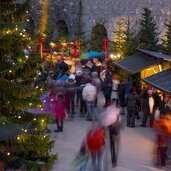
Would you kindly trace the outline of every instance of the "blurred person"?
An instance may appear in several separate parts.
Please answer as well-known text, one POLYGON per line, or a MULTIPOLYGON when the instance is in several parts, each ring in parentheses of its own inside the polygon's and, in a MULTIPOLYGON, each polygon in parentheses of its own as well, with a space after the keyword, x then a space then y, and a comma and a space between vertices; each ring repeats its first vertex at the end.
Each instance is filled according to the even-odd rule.
POLYGON ((118 94, 118 88, 120 83, 119 76, 116 74, 114 74, 112 78, 113 78, 112 83, 113 81, 112 90, 112 95, 111 96, 112 100, 116 105, 117 107, 118 105, 118 97, 119 99, 118 94))
POLYGON ((54 72, 53 71, 49 71, 49 73, 46 80, 47 80, 47 85, 46 83, 47 88, 52 88, 52 85, 53 87, 55 83, 54 76, 54 72))
POLYGON ((106 76, 107 66, 107 65, 105 61, 102 63, 102 71, 100 73, 100 78, 103 83, 106 76))
POLYGON ((103 152, 105 144, 105 140, 106 136, 105 128, 99 125, 99 123, 94 123, 92 126, 92 127, 88 132, 86 139, 87 144, 91 155, 93 171, 101 171, 101 165, 103 152))
POLYGON ((55 71, 57 72, 59 76, 61 76, 68 72, 68 68, 69 69, 67 62, 66 64, 65 62, 61 55, 54 52, 54 53, 56 57, 55 71))
POLYGON ((102 91, 105 98, 105 103, 103 107, 107 107, 111 105, 111 100, 112 86, 113 82, 112 81, 112 77, 111 72, 108 68, 105 72, 105 78, 103 82, 102 83, 102 91))
POLYGON ((132 77, 128 77, 128 78, 124 85, 125 93, 125 99, 129 93, 132 86, 132 77))
POLYGON ((55 106, 55 114, 56 118, 57 130, 54 131, 57 132, 62 132, 63 130, 63 124, 64 124, 63 120, 65 119, 66 115, 66 109, 65 98, 63 94, 64 93, 58 93, 56 97, 55 106))
POLYGON ((55 100, 55 98, 57 94, 57 93, 62 92, 63 92, 63 83, 59 80, 55 80, 54 77, 54 72, 53 71, 49 71, 48 78, 47 76, 46 86, 49 91, 49 96, 54 98, 55 100))
POLYGON ((127 96, 125 100, 125 104, 127 108, 128 113, 127 118, 127 126, 132 128, 135 127, 135 115, 137 111, 137 107, 139 103, 139 98, 136 92, 136 91, 135 87, 131 87, 130 92, 127 96))
POLYGON ((82 85, 85 79, 82 74, 82 70, 78 69, 76 72, 75 80, 76 82, 76 105, 77 107, 80 102, 80 99, 82 95, 82 93, 80 93, 80 89, 79 88, 81 85, 81 83, 82 85))
POLYGON ((118 102, 120 109, 120 113, 121 115, 125 115, 125 91, 124 87, 125 81, 122 80, 119 85, 118 88, 118 99, 119 97, 118 102))
POLYGON ((160 115, 162 115, 166 114, 165 105, 165 94, 164 93, 160 93, 159 96, 159 107, 160 115))
POLYGON ((140 126, 145 127, 146 127, 147 120, 150 113, 149 103, 148 92, 148 88, 145 88, 141 93, 140 95, 141 99, 141 108, 143 115, 142 125, 140 126))
POLYGON ((98 93, 100 92, 101 88, 101 81, 98 76, 98 73, 96 72, 92 72, 91 76, 92 74, 92 85, 94 85, 95 86, 97 91, 97 95, 95 101, 95 107, 97 107, 98 99, 98 93))
POLYGON ((77 171, 86 171, 86 167, 88 162, 89 156, 89 151, 88 146, 86 141, 84 140, 81 145, 80 149, 74 160, 73 165, 74 163, 74 167, 76 167, 77 171))
POLYGON ((76 73, 76 78, 75 76, 76 84, 76 94, 77 96, 76 101, 77 107, 79 103, 80 105, 79 104, 80 109, 80 117, 84 117, 86 115, 87 111, 86 103, 83 98, 82 96, 83 88, 84 88, 86 83, 86 79, 84 75, 81 70, 78 70, 76 73))
POLYGON ((75 86, 76 80, 75 82, 75 77, 72 73, 66 81, 64 87, 65 91, 64 96, 65 94, 66 106, 66 107, 69 115, 70 111, 71 108, 71 113, 70 117, 71 119, 74 118, 75 110, 75 86))
POLYGON ((93 72, 97 72, 98 73, 98 77, 99 76, 102 69, 102 64, 99 60, 98 58, 94 58, 93 61, 93 65, 92 70, 93 72))
POLYGON ((157 166, 160 163, 161 166, 165 166, 166 164, 167 155, 167 151, 168 141, 170 141, 171 135, 171 124, 170 119, 171 121, 171 115, 169 114, 170 115, 165 115, 161 116, 161 118, 157 120, 155 120, 154 125, 155 131, 156 129, 157 143, 157 166))
POLYGON ((148 90, 148 95, 149 97, 148 96, 149 100, 150 116, 150 127, 153 127, 154 119, 154 114, 156 107, 156 103, 157 103, 154 98, 153 95, 153 91, 152 90, 148 90))
POLYGON ((82 68, 83 74, 86 76, 90 76, 91 74, 93 65, 91 61, 90 60, 86 61, 88 60, 82 62, 82 65, 83 63, 82 68))
POLYGON ((123 125, 121 117, 118 112, 117 116, 117 120, 114 123, 109 126, 108 127, 109 131, 110 147, 111 156, 112 164, 113 167, 117 166, 117 162, 119 149, 120 139, 120 132, 123 127, 123 125))
POLYGON ((86 68, 90 70, 91 73, 93 67, 93 63, 89 60, 88 60, 85 66, 86 68))
POLYGON ((85 102, 86 102, 87 112, 88 116, 87 117, 87 121, 95 121, 95 112, 94 107, 95 109, 95 101, 97 94, 97 92, 96 87, 91 84, 91 79, 87 78, 85 87, 83 88, 82 97, 85 102))

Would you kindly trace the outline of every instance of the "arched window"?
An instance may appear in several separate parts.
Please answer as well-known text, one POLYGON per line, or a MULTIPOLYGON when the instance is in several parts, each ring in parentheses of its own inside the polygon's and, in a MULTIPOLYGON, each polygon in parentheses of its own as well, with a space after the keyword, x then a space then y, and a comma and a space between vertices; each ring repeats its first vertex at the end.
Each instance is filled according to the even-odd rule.
POLYGON ((104 25, 105 24, 97 23, 92 29, 90 39, 90 50, 97 51, 102 51, 103 49, 103 39, 107 37, 107 31, 104 25))
POLYGON ((57 41, 62 42, 67 42, 69 33, 68 31, 68 27, 65 21, 63 20, 59 20, 57 23, 57 41))

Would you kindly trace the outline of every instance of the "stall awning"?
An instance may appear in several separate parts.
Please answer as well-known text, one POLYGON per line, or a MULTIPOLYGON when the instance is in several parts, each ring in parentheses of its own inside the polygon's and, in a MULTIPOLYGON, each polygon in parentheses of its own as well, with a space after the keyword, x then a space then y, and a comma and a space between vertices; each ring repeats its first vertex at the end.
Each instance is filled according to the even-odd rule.
POLYGON ((160 64, 158 63, 160 62, 150 57, 146 57, 139 54, 136 55, 130 56, 118 61, 114 62, 114 65, 122 69, 131 74, 134 74, 139 72, 152 66, 160 64))
POLYGON ((150 56, 154 58, 156 58, 170 62, 171 62, 171 56, 169 55, 164 54, 151 51, 143 49, 137 49, 137 51, 146 55, 150 56))
POLYGON ((162 91, 166 92, 166 93, 171 95, 171 69, 167 69, 169 70, 166 70, 151 76, 144 79, 141 79, 145 82, 162 91))

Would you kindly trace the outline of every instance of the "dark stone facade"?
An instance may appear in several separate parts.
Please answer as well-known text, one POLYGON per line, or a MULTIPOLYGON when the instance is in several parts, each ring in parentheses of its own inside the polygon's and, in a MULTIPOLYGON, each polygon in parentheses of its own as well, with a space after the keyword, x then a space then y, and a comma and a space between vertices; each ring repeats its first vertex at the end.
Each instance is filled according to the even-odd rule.
MULTIPOLYGON (((73 41, 72 40, 78 36, 83 32, 87 37, 91 32, 92 28, 96 25, 97 22, 102 21, 107 31, 108 37, 109 39, 113 39, 113 30, 119 17, 124 16, 124 17, 129 16, 134 23, 140 19, 143 7, 147 7, 152 10, 154 16, 158 24, 159 32, 164 33, 164 27, 163 25, 166 19, 167 19, 171 16, 170 12, 171 6, 171 0, 48 0, 49 4, 49 27, 53 33, 53 39, 56 39, 58 36, 58 29, 57 22, 60 20, 65 21, 68 28, 69 36, 69 40, 73 41)), ((32 7, 31 10, 31 15, 33 19, 36 26, 38 26, 41 15, 42 6, 43 0, 31 0, 32 7)))

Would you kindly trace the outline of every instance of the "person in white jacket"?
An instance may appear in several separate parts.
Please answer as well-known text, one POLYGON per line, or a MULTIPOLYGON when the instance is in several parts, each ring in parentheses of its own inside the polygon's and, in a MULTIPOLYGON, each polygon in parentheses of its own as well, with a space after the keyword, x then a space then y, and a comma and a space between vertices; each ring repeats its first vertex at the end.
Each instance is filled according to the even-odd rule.
POLYGON ((88 78, 86 82, 86 84, 84 88, 83 87, 82 97, 83 99, 86 103, 88 116, 87 117, 87 121, 95 121, 95 111, 94 113, 95 105, 95 100, 97 96, 97 92, 96 87, 91 84, 91 79, 88 78))

